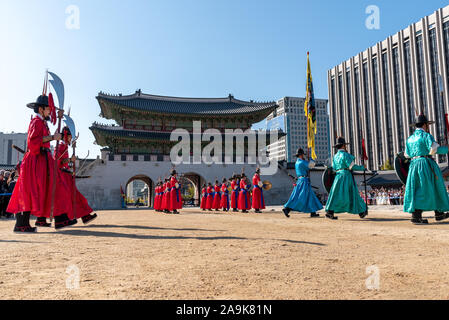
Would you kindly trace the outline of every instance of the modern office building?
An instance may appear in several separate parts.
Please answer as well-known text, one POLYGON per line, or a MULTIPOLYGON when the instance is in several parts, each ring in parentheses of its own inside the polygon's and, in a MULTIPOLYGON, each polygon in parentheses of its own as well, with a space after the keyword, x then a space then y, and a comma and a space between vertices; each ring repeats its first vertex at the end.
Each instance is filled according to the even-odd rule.
MULTIPOLYGON (((365 140, 368 158, 368 169, 379 170, 388 160, 391 165, 397 152, 404 150, 406 140, 413 130, 410 126, 418 113, 423 112, 432 120, 437 121, 430 129, 437 142, 444 143, 445 133, 445 113, 448 113, 449 101, 448 93, 449 59, 449 6, 446 6, 373 46, 328 71, 329 108, 330 114, 330 139, 332 144, 338 136, 343 136, 350 142, 349 150, 360 159, 362 133, 365 140)), ((439 156, 437 160, 441 163, 446 161, 445 156, 439 156)))
POLYGON ((4 133, 0 132, 0 164, 5 165, 11 166, 15 166, 18 162, 22 160, 23 155, 16 150, 12 148, 12 145, 15 145, 19 147, 24 150, 26 150, 27 133, 4 133))
MULTIPOLYGON (((253 129, 263 129, 267 130, 274 129, 281 129, 287 135, 280 138, 276 143, 268 145, 267 150, 271 159, 275 159, 279 161, 296 162, 295 154, 299 146, 306 151, 307 145, 307 125, 304 110, 304 106, 305 98, 297 97, 285 97, 277 101, 278 107, 265 120, 252 126, 253 129)), ((330 156, 329 127, 329 118, 327 110, 327 99, 315 99, 316 109, 317 129, 317 133, 315 137, 315 148, 318 163, 324 163, 330 156)))

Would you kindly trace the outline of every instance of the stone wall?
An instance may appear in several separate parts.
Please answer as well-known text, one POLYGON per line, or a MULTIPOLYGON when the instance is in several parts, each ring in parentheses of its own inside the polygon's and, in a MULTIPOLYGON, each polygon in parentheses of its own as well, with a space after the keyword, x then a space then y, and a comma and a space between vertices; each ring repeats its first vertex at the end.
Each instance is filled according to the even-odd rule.
MULTIPOLYGON (((98 159, 87 172, 83 173, 92 177, 85 179, 78 179, 77 184, 78 188, 82 194, 86 197, 89 203, 95 210, 104 209, 121 209, 120 185, 126 193, 126 185, 133 176, 142 175, 149 177, 155 183, 159 178, 169 174, 173 164, 169 161, 110 161, 98 159)), ((220 180, 224 177, 229 178, 234 173, 241 173, 243 167, 246 175, 252 178, 257 166, 249 164, 237 164, 229 165, 217 164, 213 165, 197 164, 189 164, 176 166, 177 173, 194 173, 199 175, 207 181, 211 181, 220 180)), ((282 205, 287 201, 293 188, 293 181, 284 170, 278 170, 276 174, 271 176, 261 176, 262 181, 269 180, 272 184, 272 189, 264 192, 264 198, 267 205, 282 205)), ((311 182, 313 186, 318 187, 317 193, 325 193, 321 180, 324 167, 315 171, 311 171, 311 182)), ((355 175, 356 182, 359 186, 363 179, 363 175, 355 175)), ((294 170, 288 170, 289 173, 295 176, 294 170)))

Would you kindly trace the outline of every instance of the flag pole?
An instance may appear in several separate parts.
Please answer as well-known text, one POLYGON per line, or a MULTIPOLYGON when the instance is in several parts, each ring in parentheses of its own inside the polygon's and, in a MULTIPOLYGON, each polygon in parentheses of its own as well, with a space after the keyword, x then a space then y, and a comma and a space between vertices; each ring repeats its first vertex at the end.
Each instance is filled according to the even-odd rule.
POLYGON ((309 163, 310 161, 310 157, 309 140, 310 136, 309 129, 309 100, 309 93, 310 95, 309 88, 309 50, 307 53, 307 59, 306 78, 306 100, 307 106, 306 113, 306 117, 307 137, 307 156, 309 163))

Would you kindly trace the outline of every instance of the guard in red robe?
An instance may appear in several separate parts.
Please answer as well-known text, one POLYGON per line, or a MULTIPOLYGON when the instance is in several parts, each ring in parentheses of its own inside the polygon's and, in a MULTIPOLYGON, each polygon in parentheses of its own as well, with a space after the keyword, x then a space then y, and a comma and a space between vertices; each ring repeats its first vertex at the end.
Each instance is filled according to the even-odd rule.
POLYGON ((215 209, 215 211, 219 211, 220 207, 221 195, 221 188, 220 188, 218 180, 215 181, 214 191, 215 191, 213 200, 212 209, 215 209))
POLYGON ((201 199, 200 208, 204 211, 206 210, 207 194, 207 188, 206 184, 203 184, 201 195, 201 199))
POLYGON ((238 212, 238 199, 240 190, 240 186, 239 185, 240 181, 236 175, 234 173, 231 183, 231 187, 232 191, 231 196, 231 207, 233 208, 233 212, 238 212))
POLYGON ((164 186, 163 203, 163 211, 166 213, 170 213, 170 209, 169 211, 170 205, 170 182, 168 178, 166 178, 165 181, 164 186))
POLYGON ((176 170, 172 170, 171 174, 170 183, 170 211, 173 211, 174 214, 179 214, 178 209, 182 209, 182 203, 181 186, 178 181, 177 178, 177 174, 176 170))
POLYGON ((247 213, 249 209, 251 209, 250 189, 250 185, 246 183, 246 175, 242 172, 240 183, 240 188, 238 204, 238 209, 242 210, 243 213, 247 213))
POLYGON ((210 182, 208 184, 207 190, 207 194, 206 209, 208 210, 212 210, 213 201, 214 197, 214 193, 213 188, 210 182))
POLYGON ((260 178, 260 168, 257 168, 255 173, 252 179, 253 188, 252 201, 252 208, 254 208, 256 213, 261 213, 260 209, 265 209, 265 204, 263 194, 263 189, 262 191, 263 184, 260 178))
MULTIPOLYGON (((9 203, 7 212, 16 214, 16 224, 13 232, 22 233, 36 232, 36 228, 30 226, 29 219, 31 214, 37 217, 36 226, 50 226, 46 222, 46 218, 50 217, 52 201, 52 194, 54 167, 54 160, 50 151, 50 141, 57 140, 61 140, 62 136, 59 132, 51 135, 46 121, 49 120, 50 110, 47 96, 41 94, 35 103, 31 103, 26 106, 33 109, 36 115, 31 121, 28 129, 27 144, 27 150, 22 161, 20 169, 20 174, 9 203)), ((60 180, 60 175, 56 173, 56 184, 53 214, 55 218, 55 228, 58 229, 76 224, 76 220, 70 220, 67 215, 70 209, 67 197, 67 192, 60 180)), ((60 110, 57 115, 61 118, 63 114, 60 110)))
POLYGON ((229 211, 230 208, 229 193, 228 187, 227 180, 226 178, 223 178, 221 189, 222 194, 220 203, 220 207, 223 208, 224 211, 229 211))
POLYGON ((75 157, 69 158, 69 152, 68 147, 71 143, 72 139, 72 135, 69 128, 65 127, 62 132, 63 138, 60 142, 57 152, 55 155, 55 159, 58 163, 61 179, 65 186, 65 189, 70 193, 65 197, 69 199, 70 210, 68 213, 69 219, 76 219, 81 218, 84 224, 88 224, 98 217, 96 213, 92 214, 93 210, 89 205, 87 200, 79 191, 76 186, 75 179, 69 165, 70 163, 74 163, 76 159, 75 157))
POLYGON ((161 181, 158 181, 155 188, 155 193, 154 206, 154 210, 158 212, 162 211, 161 210, 161 181))

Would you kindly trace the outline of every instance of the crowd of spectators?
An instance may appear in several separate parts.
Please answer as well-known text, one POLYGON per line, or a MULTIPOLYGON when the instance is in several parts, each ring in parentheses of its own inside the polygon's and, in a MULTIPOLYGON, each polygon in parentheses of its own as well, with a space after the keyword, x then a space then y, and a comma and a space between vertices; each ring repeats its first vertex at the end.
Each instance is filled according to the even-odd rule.
POLYGON ((16 170, 0 170, 0 218, 4 218, 8 219, 13 218, 13 214, 6 212, 6 210, 17 180, 16 170))
MULTIPOLYGON (((374 189, 367 191, 367 197, 366 202, 367 200, 368 205, 403 205, 405 188, 404 187, 398 188, 387 188, 383 187, 378 189, 374 189)), ((365 201, 365 194, 364 190, 360 191, 360 195, 365 201)))

